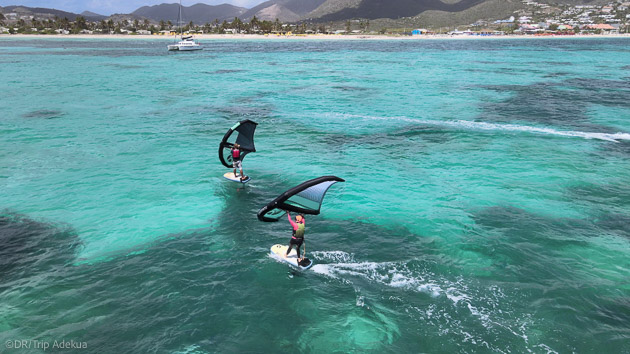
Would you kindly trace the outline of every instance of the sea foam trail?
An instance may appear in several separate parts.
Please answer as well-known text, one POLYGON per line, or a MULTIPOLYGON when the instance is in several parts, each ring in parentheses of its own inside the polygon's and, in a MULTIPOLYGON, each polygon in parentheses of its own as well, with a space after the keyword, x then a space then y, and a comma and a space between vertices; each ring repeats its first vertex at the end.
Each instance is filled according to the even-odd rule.
MULTIPOLYGON (((353 255, 342 251, 318 251, 311 254, 318 262, 311 268, 313 272, 329 277, 351 282, 352 277, 364 278, 370 282, 392 287, 425 293, 433 298, 446 297, 455 308, 466 308, 472 316, 488 330, 495 328, 500 328, 504 331, 522 339, 526 343, 530 343, 527 334, 527 327, 530 322, 530 318, 518 318, 506 320, 501 312, 496 313, 495 308, 508 308, 507 297, 499 287, 494 286, 490 288, 491 295, 481 295, 477 290, 470 288, 470 284, 462 278, 455 280, 448 280, 431 273, 420 273, 411 270, 406 262, 382 262, 356 261, 353 255), (319 263, 319 261, 328 261, 334 263, 319 263)), ((448 320, 447 310, 434 306, 422 311, 424 317, 436 319, 441 316, 434 311, 438 310, 448 320)), ((489 349, 491 346, 480 338, 475 338, 489 349)), ((465 333, 468 337, 472 338, 473 334, 465 333)), ((357 302, 362 303, 363 299, 357 302)), ((510 313, 509 309, 506 314, 510 313)))
POLYGON ((448 127, 456 129, 468 129, 473 130, 496 131, 518 132, 566 137, 575 137, 587 139, 594 139, 615 142, 622 140, 630 140, 630 133, 616 132, 618 133, 604 133, 576 131, 565 131, 548 128, 535 127, 515 124, 501 124, 475 121, 457 120, 449 120, 443 121, 435 120, 417 119, 397 116, 389 117, 384 117, 344 114, 328 114, 327 116, 336 117, 345 119, 349 118, 384 121, 389 121, 396 120, 431 126, 437 126, 448 127))
POLYGON ((370 281, 397 288, 407 288, 426 293, 434 297, 444 294, 455 303, 458 302, 451 297, 453 288, 449 288, 448 291, 444 291, 436 282, 428 279, 424 276, 419 274, 413 274, 404 263, 390 262, 359 262, 355 261, 354 256, 342 251, 317 251, 312 253, 313 257, 318 261, 326 261, 334 263, 321 263, 317 262, 311 269, 316 273, 328 276, 334 278, 338 278, 345 275, 361 277, 370 281))

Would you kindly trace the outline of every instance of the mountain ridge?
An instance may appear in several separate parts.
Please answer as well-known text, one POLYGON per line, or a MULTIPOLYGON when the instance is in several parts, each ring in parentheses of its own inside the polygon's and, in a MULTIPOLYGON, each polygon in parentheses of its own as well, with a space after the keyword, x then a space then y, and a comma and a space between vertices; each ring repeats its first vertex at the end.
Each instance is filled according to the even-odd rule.
MULTIPOLYGON (((188 7, 182 5, 182 15, 183 21, 187 22, 191 21, 196 24, 210 23, 216 19, 220 21, 228 20, 232 20, 236 17, 242 16, 248 9, 228 4, 210 5, 199 3, 188 7)), ((143 6, 130 14, 144 17, 156 21, 172 21, 173 23, 177 21, 179 10, 179 4, 168 4, 164 3, 159 5, 143 6)))
MULTIPOLYGON (((369 19, 374 26, 389 27, 415 25, 438 26, 471 23, 481 19, 496 19, 505 18, 516 11, 527 7, 519 0, 269 0, 249 9, 228 4, 210 5, 199 3, 188 7, 182 6, 183 22, 192 22, 199 25, 216 21, 231 21, 236 17, 248 22, 255 16, 260 20, 274 21, 278 19, 282 22, 310 22, 315 23, 338 22, 361 19, 369 19)), ((2 13, 17 12, 24 14, 41 14, 45 17, 67 18, 73 22, 79 16, 83 16, 89 21, 98 21, 111 18, 127 17, 146 19, 156 22, 169 21, 176 23, 180 5, 176 3, 164 3, 156 5, 143 6, 129 14, 114 14, 110 16, 104 16, 86 10, 80 14, 55 9, 23 6, 15 5, 0 7, 2 13)), ((591 4, 604 4, 610 0, 554 0, 554 3, 566 5, 591 4)), ((551 1, 538 0, 542 3, 551 3, 551 1)))

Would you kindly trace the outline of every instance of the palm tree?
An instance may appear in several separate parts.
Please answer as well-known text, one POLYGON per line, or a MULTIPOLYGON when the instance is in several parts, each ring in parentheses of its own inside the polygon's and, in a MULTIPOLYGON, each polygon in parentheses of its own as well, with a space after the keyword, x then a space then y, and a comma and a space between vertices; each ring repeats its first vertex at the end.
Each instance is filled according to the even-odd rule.
POLYGON ((78 16, 75 20, 75 27, 79 29, 79 30, 86 29, 87 29, 87 23, 86 19, 82 16, 78 16))
POLYGON ((238 29, 236 30, 240 33, 243 27, 243 24, 241 20, 237 17, 235 17, 234 21, 231 22, 232 28, 238 29))
POLYGON ((261 31, 264 33, 269 33, 273 31, 273 24, 272 22, 264 19, 260 25, 261 31))
POLYGON ((259 29, 260 23, 256 16, 254 15, 250 21, 249 24, 250 24, 250 28, 252 31, 256 31, 259 29))
POLYGON ((224 20, 219 29, 219 33, 222 34, 224 34, 226 29, 230 26, 229 25, 226 20, 224 20))

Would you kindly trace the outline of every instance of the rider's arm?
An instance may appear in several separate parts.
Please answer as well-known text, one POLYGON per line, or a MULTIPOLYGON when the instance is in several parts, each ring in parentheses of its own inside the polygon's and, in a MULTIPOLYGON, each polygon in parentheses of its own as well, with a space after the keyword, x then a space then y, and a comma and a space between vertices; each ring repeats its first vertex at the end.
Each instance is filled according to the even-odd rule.
POLYGON ((292 226, 294 230, 297 230, 298 226, 292 219, 290 214, 288 211, 287 214, 288 219, 292 226))

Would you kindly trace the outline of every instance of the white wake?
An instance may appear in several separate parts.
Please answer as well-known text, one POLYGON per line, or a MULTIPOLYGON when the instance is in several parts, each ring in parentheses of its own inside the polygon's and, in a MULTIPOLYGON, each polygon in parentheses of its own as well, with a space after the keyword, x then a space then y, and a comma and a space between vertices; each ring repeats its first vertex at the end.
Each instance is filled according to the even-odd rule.
POLYGON ((485 131, 496 131, 517 132, 565 137, 574 137, 588 139, 594 139, 615 142, 622 140, 630 140, 630 133, 625 133, 621 132, 613 133, 586 132, 580 131, 566 131, 549 128, 545 128, 514 124, 506 124, 461 120, 437 120, 417 119, 397 116, 387 117, 370 116, 332 113, 325 116, 330 117, 344 119, 361 119, 379 121, 390 121, 395 120, 430 126, 438 126, 456 129, 478 130, 485 131))

